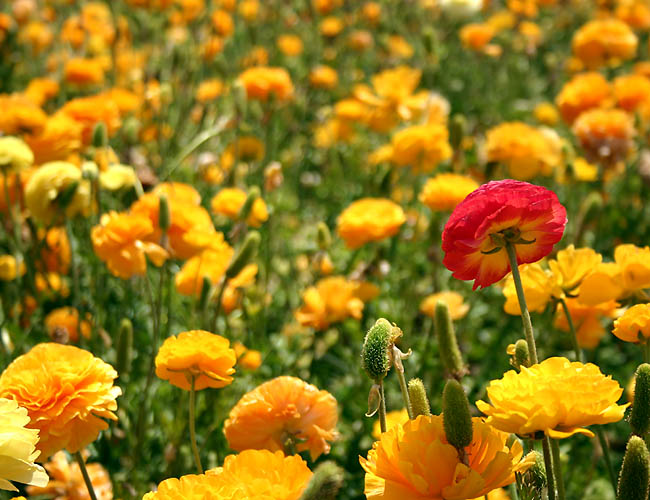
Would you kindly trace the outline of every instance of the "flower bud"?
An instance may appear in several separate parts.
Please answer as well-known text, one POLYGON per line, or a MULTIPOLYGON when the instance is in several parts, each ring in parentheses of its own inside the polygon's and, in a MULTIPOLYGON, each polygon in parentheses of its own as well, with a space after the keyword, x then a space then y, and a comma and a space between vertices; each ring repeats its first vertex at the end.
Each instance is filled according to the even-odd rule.
POLYGON ((123 318, 120 324, 117 343, 117 354, 116 365, 115 367, 119 375, 122 376, 128 373, 131 367, 133 348, 133 327, 131 321, 127 318, 123 318))
POLYGON ((418 378, 409 380, 408 385, 408 391, 413 413, 413 417, 416 418, 420 415, 430 416, 431 414, 429 402, 422 380, 418 378))
POLYGON ((242 206, 238 215, 238 219, 243 221, 247 220, 250 213, 255 202, 261 195, 259 187, 253 186, 249 189, 247 198, 242 206))
POLYGON ((439 301, 436 305, 434 320, 434 329, 439 343, 440 353, 445 370, 449 376, 459 379, 466 372, 458 346, 453 325, 448 306, 445 302, 439 301))
POLYGON ((648 495, 648 483, 650 475, 650 456, 644 441, 639 436, 632 436, 628 441, 618 482, 617 495, 617 500, 646 500, 648 495))
POLYGON ((244 241, 236 255, 233 258, 226 272, 226 279, 230 279, 238 275, 247 264, 256 256, 261 240, 259 232, 255 231, 251 231, 246 234, 244 241))
POLYGON ((438 43, 437 39, 436 34, 432 27, 428 26, 425 26, 422 33, 422 39, 425 50, 428 54, 433 54, 436 50, 437 45, 438 43))
POLYGON ((459 114, 457 114, 452 117, 450 125, 450 144, 454 150, 459 148, 465 135, 467 126, 466 120, 464 116, 459 114))
POLYGON ((171 220, 169 204, 166 196, 160 196, 159 201, 159 219, 158 223, 161 230, 166 232, 169 229, 171 220))
POLYGON ((334 500, 343 483, 344 477, 344 473, 342 469, 332 461, 327 461, 318 466, 315 470, 306 488, 300 497, 300 500, 334 500))
POLYGON ((103 148, 107 146, 108 142, 107 128, 104 122, 101 121, 96 123, 93 129, 92 136, 92 143, 93 147, 98 148, 103 148))
POLYGON ((459 382, 453 379, 448 380, 443 391, 442 407, 443 413, 443 424, 447 441, 457 449, 461 458, 464 454, 464 448, 471 443, 473 435, 473 429, 469 406, 469 402, 463 388, 459 382))
POLYGON ((362 366, 370 378, 376 382, 384 378, 390 368, 390 363, 389 350, 393 342, 392 332, 393 328, 389 321, 383 318, 379 318, 376 322, 374 326, 367 332, 362 349, 362 366))
POLYGON ((318 246, 320 250, 326 250, 330 247, 331 243, 331 233, 326 223, 322 221, 318 223, 317 230, 317 238, 318 246))
POLYGON ((128 144, 133 144, 137 143, 141 128, 142 128, 141 123, 136 117, 131 116, 125 119, 122 129, 122 134, 124 135, 125 139, 128 144))
POLYGON ((630 425, 634 434, 642 437, 647 434, 650 429, 650 364, 644 363, 637 368, 636 375, 636 379, 634 389, 634 400, 629 420, 630 425))
POLYGON ((543 457, 538 451, 532 451, 535 455, 535 463, 523 474, 522 481, 522 486, 529 494, 528 498, 536 498, 540 496, 547 483, 546 470, 543 457))
POLYGON ((527 367, 531 367, 530 358, 528 345, 527 341, 523 339, 519 339, 515 344, 515 350, 512 362, 513 366, 520 371, 522 366, 527 367))

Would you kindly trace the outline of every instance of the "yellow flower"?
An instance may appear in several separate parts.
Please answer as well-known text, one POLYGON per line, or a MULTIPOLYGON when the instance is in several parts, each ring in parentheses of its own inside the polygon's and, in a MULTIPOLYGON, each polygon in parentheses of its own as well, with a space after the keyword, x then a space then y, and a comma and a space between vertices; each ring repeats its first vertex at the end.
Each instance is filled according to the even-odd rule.
POLYGON ((443 426, 443 415, 422 416, 381 434, 379 441, 375 442, 366 459, 360 458, 361 464, 365 471, 365 494, 367 499, 403 500, 428 499, 462 500, 484 495, 493 489, 513 483, 515 479, 515 472, 523 472, 535 462, 531 455, 522 460, 523 450, 518 440, 508 447, 509 434, 499 431, 487 424, 480 418, 472 418, 473 432, 472 442, 465 448, 468 464, 459 461, 457 449, 447 442, 443 426))
MULTIPOLYGON (((543 269, 539 263, 520 265, 519 267, 526 303, 530 312, 543 312, 548 302, 553 295, 555 282, 552 273, 543 269)), ((514 281, 510 272, 505 279, 503 293, 506 298, 504 309, 506 313, 514 315, 520 315, 521 311, 516 292, 514 281)))
POLYGON ((466 196, 479 187, 479 184, 470 177, 451 173, 439 174, 432 178, 428 179, 419 197, 420 201, 428 206, 431 210, 448 211, 452 211, 466 196))
POLYGON ((617 246, 615 250, 614 256, 616 263, 620 266, 623 287, 628 291, 634 291, 650 287, 650 248, 646 246, 642 248, 631 244, 623 244, 617 246))
POLYGON ((394 134, 391 140, 393 151, 392 163, 399 166, 409 166, 418 172, 429 172, 435 169, 438 164, 451 158, 452 150, 448 140, 448 131, 445 126, 435 123, 424 125, 417 125, 406 128, 394 134))
POLYGON ((634 343, 645 342, 650 338, 650 304, 637 304, 626 310, 621 317, 614 322, 613 334, 620 339, 625 341, 634 343))
POLYGON ((598 264, 583 280, 578 295, 578 300, 582 303, 588 305, 595 305, 620 298, 624 293, 624 289, 622 285, 621 269, 617 263, 612 263, 608 262, 598 264))
POLYGON ((0 465, 0 490, 19 491, 9 481, 14 481, 29 485, 45 486, 49 480, 48 476, 42 467, 34 463, 40 453, 36 448, 38 440, 38 430, 26 428, 30 421, 27 410, 18 406, 16 402, 10 399, 0 398, 0 465))
POLYGON ((449 291, 445 291, 427 296, 420 304, 420 311, 430 317, 433 318, 435 314, 435 309, 438 302, 441 301, 446 303, 449 309, 451 320, 457 320, 463 318, 469 310, 469 305, 463 302, 463 296, 457 292, 449 291))
POLYGON ((396 234, 407 219, 401 207, 388 199, 378 198, 363 198, 352 203, 340 214, 337 220, 337 231, 344 240, 348 248, 355 249, 360 247, 366 243, 374 241, 380 241, 396 234))
POLYGON ((215 243, 210 247, 186 261, 181 269, 175 276, 175 285, 178 292, 184 295, 191 295, 200 296, 203 285, 204 278, 207 278, 212 285, 216 285, 223 277, 231 261, 234 251, 230 245, 224 241, 222 236, 215 238, 215 243))
POLYGON ((609 166, 625 159, 634 146, 633 138, 636 134, 633 117, 625 111, 618 109, 591 109, 580 114, 573 124, 573 130, 585 152, 587 159, 609 166))
POLYGON ((0 138, 0 171, 5 173, 12 172, 19 172, 30 167, 34 161, 34 156, 31 150, 25 142, 17 137, 6 136, 0 138))
MULTIPOLYGON (((565 300, 575 328, 577 340, 580 347, 590 349, 596 348, 604 334, 607 332, 601 323, 601 318, 615 318, 618 312, 618 303, 612 300, 596 305, 586 305, 573 298, 569 298, 565 300)), ((566 315, 560 303, 558 304, 556 312, 554 325, 561 330, 568 332, 570 331, 566 315)))
MULTIPOLYGON (((246 201, 247 195, 245 191, 237 188, 223 188, 211 199, 211 207, 213 212, 219 214, 224 215, 234 220, 237 220, 241 209, 246 201)), ((260 227, 268 218, 268 211, 265 202, 261 198, 257 198, 254 202, 246 223, 253 227, 260 227)))
POLYGON ((235 371, 236 356, 227 338, 202 330, 193 330, 181 333, 177 336, 168 337, 160 348, 155 360, 156 370, 156 375, 163 380, 167 380, 173 385, 186 390, 191 390, 191 379, 195 377, 195 390, 200 390, 207 387, 220 388, 229 385, 233 380, 232 375, 235 371))
POLYGON ((107 170, 100 173, 99 178, 100 186, 104 189, 111 191, 116 191, 121 189, 133 187, 138 181, 136 174, 133 168, 129 166, 120 164, 116 164, 109 166, 107 170))
POLYGON ((286 56, 297 56, 301 54, 303 50, 303 43, 301 39, 295 35, 285 34, 278 37, 277 42, 278 49, 286 56))
POLYGON ((491 381, 486 391, 492 405, 478 400, 476 404, 479 410, 488 415, 487 423, 503 431, 524 436, 534 436, 539 433, 543 433, 552 438, 559 439, 568 437, 578 433, 593 437, 593 433, 584 426, 616 422, 622 419, 628 405, 616 405, 623 391, 619 384, 609 376, 604 376, 597 365, 589 363, 571 362, 563 357, 552 357, 528 368, 521 366, 521 373, 512 370, 505 373, 502 379, 491 381))
POLYGON ((25 273, 26 269, 24 264, 21 260, 20 267, 14 256, 10 255, 0 255, 0 281, 10 281, 15 280, 19 273, 19 270, 21 276, 25 273))
POLYGON ((588 68, 598 68, 605 65, 612 66, 618 66, 624 61, 632 58, 636 55, 638 39, 630 27, 623 21, 613 18, 595 19, 588 22, 575 32, 572 41, 573 52, 588 68))
MULTIPOLYGON (((408 411, 404 408, 400 410, 391 411, 386 413, 386 423, 387 431, 404 424, 409 421, 408 411)), ((372 437, 378 440, 381 438, 381 428, 379 420, 376 420, 373 425, 372 437)))
POLYGON ((586 276, 602 262, 602 256, 590 248, 584 248, 576 249, 572 243, 565 249, 558 251, 555 259, 549 261, 549 267, 557 284, 566 293, 572 292, 578 288, 586 276))
POLYGON ((259 66, 246 69, 238 78, 246 90, 249 99, 256 99, 262 101, 267 101, 271 95, 277 100, 282 101, 291 99, 293 95, 294 89, 290 76, 286 69, 282 68, 259 66))
POLYGON ((559 120, 559 113, 556 107, 552 103, 546 102, 542 102, 535 107, 533 111, 535 118, 541 123, 548 126, 552 126, 556 125, 559 120))
POLYGON ((81 170, 71 163, 65 162, 51 162, 43 165, 35 171, 29 180, 25 188, 25 203, 32 216, 46 223, 52 221, 62 208, 59 204, 62 200, 66 202, 65 215, 71 217, 78 214, 87 215, 90 211, 90 183, 82 178, 81 170), (74 188, 73 194, 68 192, 74 188))
POLYGON ((335 69, 328 66, 320 65, 311 70, 309 77, 310 84, 314 87, 318 88, 329 89, 335 88, 338 83, 338 75, 335 69))
POLYGON ((212 79, 206 80, 200 83, 196 93, 196 97, 197 101, 204 103, 215 99, 224 93, 224 82, 220 79, 216 78, 212 79))

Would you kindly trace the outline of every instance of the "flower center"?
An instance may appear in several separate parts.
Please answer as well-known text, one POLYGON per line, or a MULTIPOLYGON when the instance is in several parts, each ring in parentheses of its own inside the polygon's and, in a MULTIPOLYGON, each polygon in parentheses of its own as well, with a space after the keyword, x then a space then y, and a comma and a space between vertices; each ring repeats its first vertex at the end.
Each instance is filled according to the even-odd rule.
POLYGON ((516 245, 517 244, 531 244, 535 243, 536 239, 526 240, 522 238, 520 228, 513 226, 497 232, 489 234, 490 239, 494 246, 495 247, 490 250, 480 252, 487 255, 493 254, 498 252, 508 244, 516 245))

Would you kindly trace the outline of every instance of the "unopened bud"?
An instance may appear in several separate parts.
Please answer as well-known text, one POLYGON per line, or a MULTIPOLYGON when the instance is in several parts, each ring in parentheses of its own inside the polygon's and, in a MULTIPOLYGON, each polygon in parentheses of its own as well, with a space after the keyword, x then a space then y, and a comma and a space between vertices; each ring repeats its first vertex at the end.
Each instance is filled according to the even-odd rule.
POLYGON ((438 339, 441 358, 446 371, 449 376, 459 379, 465 374, 465 369, 456 338, 452 320, 449 311, 448 305, 444 301, 439 301, 436 305, 434 320, 434 329, 438 339))
POLYGON ((377 320, 374 326, 367 332, 362 349, 362 366, 370 378, 375 381, 382 380, 385 376, 390 368, 390 360, 389 351, 393 342, 392 332, 393 328, 388 320, 382 318, 377 320))
POLYGON ((246 234, 244 241, 236 255, 233 258, 226 272, 226 279, 230 279, 238 275, 246 265, 254 259, 257 253, 261 240, 259 232, 255 231, 251 231, 246 234))
POLYGON ((522 366, 526 367, 530 367, 530 358, 529 349, 527 341, 523 339, 519 339, 515 344, 515 351, 513 357, 512 364, 517 370, 521 370, 522 366))
POLYGON ((650 429, 650 364, 644 363, 637 368, 634 390, 634 399, 630 416, 629 421, 633 433, 642 437, 646 435, 650 429))
POLYGON ((108 140, 107 129, 105 123, 100 121, 96 123, 93 129, 92 136, 92 143, 93 147, 98 148, 105 148, 108 144, 108 140))
POLYGON ((473 435, 473 427, 470 413, 469 402, 463 388, 459 382, 453 379, 448 380, 443 391, 442 407, 443 413, 443 422, 445 434, 448 442, 458 450, 461 459, 465 448, 471 444, 473 435))
POLYGON ((617 500, 646 500, 648 495, 648 485, 650 474, 650 457, 645 443, 643 439, 637 436, 632 436, 628 441, 618 482, 617 495, 617 500))
POLYGON ((247 220, 251 212, 253 205, 258 198, 260 198, 261 194, 259 187, 253 185, 249 190, 246 200, 242 206, 238 215, 238 219, 243 221, 247 220))
POLYGON ((120 328, 118 334, 117 349, 116 370, 120 376, 127 374, 131 368, 133 348, 133 327, 131 321, 127 318, 123 318, 120 324, 120 328))
POLYGON ((327 461, 318 466, 315 470, 306 488, 300 497, 300 500, 334 500, 343 483, 344 477, 344 473, 342 469, 333 462, 327 461))
POLYGON ((317 238, 318 246, 320 250, 326 250, 330 247, 331 243, 331 233, 326 223, 322 221, 318 223, 317 230, 317 238))
POLYGON ((546 470, 543 457, 538 451, 532 451, 535 455, 535 463, 522 475, 523 485, 529 494, 530 499, 538 497, 545 487, 547 483, 546 470))
POLYGON ((430 407, 425 388, 421 379, 418 378, 409 380, 408 385, 408 391, 414 418, 421 415, 430 416, 431 414, 430 407))
POLYGON ((168 201, 166 196, 160 196, 159 201, 159 218, 158 223, 161 230, 165 232, 169 229, 171 221, 170 210, 168 201))
POLYGON ((428 54, 432 54, 436 51, 437 40, 435 32, 430 26, 426 26, 423 30, 422 34, 422 38, 423 44, 425 49, 428 54))

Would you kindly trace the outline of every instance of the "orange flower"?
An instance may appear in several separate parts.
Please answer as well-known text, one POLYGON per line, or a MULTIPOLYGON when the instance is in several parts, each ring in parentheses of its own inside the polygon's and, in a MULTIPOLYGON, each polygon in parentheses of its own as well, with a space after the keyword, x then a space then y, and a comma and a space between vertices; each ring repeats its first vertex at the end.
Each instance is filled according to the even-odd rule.
POLYGON ((266 101, 272 96, 275 100, 284 101, 292 97, 294 90, 289 73, 283 68, 259 66, 247 69, 238 77, 238 81, 243 85, 247 93, 248 98, 266 101))
POLYGON ((204 103, 215 99, 223 94, 224 88, 224 82, 220 79, 216 78, 214 79, 206 80, 201 83, 198 88, 196 93, 196 97, 197 101, 204 103))
POLYGON ((48 117, 43 110, 30 99, 21 95, 13 94, 11 95, 0 95, 0 109, 2 109, 2 113, 0 113, 0 131, 7 135, 25 133, 38 133, 42 131, 48 117))
POLYGON ((258 272, 258 268, 257 264, 248 264, 241 270, 237 276, 229 280, 224 292, 222 299, 222 304, 224 311, 228 314, 239 307, 240 307, 243 293, 242 292, 243 289, 252 285, 258 272))
POLYGON ((79 321, 79 311, 71 307, 63 307, 51 311, 45 318, 45 326, 51 339, 59 343, 78 342, 80 332, 86 338, 90 338, 91 329, 91 325, 87 319, 79 321))
POLYGON ((218 284, 226 272, 235 251, 224 240, 220 243, 216 244, 187 260, 179 272, 175 275, 175 285, 178 292, 184 295, 193 295, 199 298, 203 285, 203 281, 207 278, 212 285, 218 284))
POLYGON ((582 113, 573 124, 573 130, 585 151, 585 155, 589 161, 599 162, 604 165, 610 166, 625 159, 633 146, 633 139, 636 134, 633 118, 623 110, 615 109, 594 109, 582 113))
POLYGON ((577 75, 571 80, 565 84, 556 98, 556 103, 564 120, 568 123, 572 123, 581 113, 591 108, 608 106, 612 98, 612 89, 606 79, 600 73, 592 72, 577 75))
POLYGON ((464 303, 462 295, 457 292, 451 291, 445 291, 427 296, 420 304, 420 312, 432 318, 435 316, 435 312, 436 306, 439 301, 443 302, 448 306, 451 319, 456 320, 461 319, 466 316, 469 310, 469 305, 464 303))
POLYGON ((396 234, 407 219, 401 207, 388 199, 378 198, 363 198, 352 203, 340 214, 337 220, 337 231, 344 240, 348 248, 355 249, 371 241, 380 241, 396 234))
POLYGON ((575 32, 572 42, 573 53, 578 58, 589 68, 597 68, 605 65, 610 66, 620 65, 623 61, 633 58, 636 54, 638 39, 630 27, 623 21, 613 18, 606 19, 596 19, 588 22, 575 32))
POLYGON ((256 350, 249 349, 240 342, 236 342, 233 344, 233 348, 236 354, 237 360, 237 364, 243 368, 250 370, 254 370, 258 369, 261 365, 262 361, 262 357, 260 352, 256 350))
POLYGON ((69 241, 65 229, 60 227, 54 227, 47 230, 43 239, 44 246, 41 252, 41 258, 45 271, 63 274, 67 274, 70 262, 71 252, 69 241))
POLYGON ((339 435, 335 429, 337 421, 337 402, 331 394, 294 377, 282 376, 266 382, 244 395, 231 411, 224 425, 224 432, 230 447, 238 451, 250 449, 266 449, 272 451, 282 450, 287 440, 292 439, 298 452, 308 450, 313 460, 323 453, 328 453, 330 449, 329 441, 335 440, 339 435))
MULTIPOLYGON (((49 483, 44 487, 31 486, 26 489, 29 496, 54 495, 57 500, 91 500, 78 463, 69 463, 64 452, 59 451, 44 465, 50 477, 49 483)), ((99 463, 88 463, 86 468, 98 500, 113 500, 113 490, 109 475, 105 468, 99 463)))
POLYGON ((491 25, 484 23, 471 23, 462 27, 459 34, 462 44, 467 48, 477 51, 482 50, 491 40, 495 36, 496 32, 491 25))
POLYGON ((335 37, 343 30, 344 26, 343 22, 339 17, 330 16, 323 19, 320 24, 320 32, 324 37, 331 38, 335 37))
POLYGON ((212 24, 216 32, 219 36, 226 37, 230 36, 234 31, 234 23, 231 15, 227 11, 223 10, 217 10, 211 15, 212 24))
POLYGON ((59 112, 47 118, 42 129, 37 133, 29 134, 24 137, 25 141, 33 152, 36 164, 42 164, 47 162, 67 160, 71 154, 81 149, 83 125, 66 114, 59 112))
POLYGON ((328 66, 321 65, 314 68, 310 73, 309 77, 310 83, 313 87, 331 90, 331 89, 335 88, 338 83, 338 75, 335 69, 328 66))
POLYGON ((33 78, 29 83, 23 94, 39 106, 42 106, 45 102, 58 94, 59 90, 59 85, 56 81, 49 78, 33 78))
POLYGON ((295 35, 285 34, 278 37, 277 42, 278 49, 286 56, 294 57, 300 55, 303 50, 303 43, 301 39, 295 35))
POLYGON ((85 350, 72 346, 50 343, 41 343, 17 358, 7 367, 0 377, 0 396, 15 400, 21 406, 28 410, 31 422, 29 427, 38 429, 40 438, 37 447, 44 459, 63 449, 73 453, 80 451, 97 438, 100 431, 108 428, 108 424, 103 419, 118 420, 114 412, 117 408, 116 398, 121 394, 121 389, 112 385, 118 373, 109 365, 85 350))
POLYGON ((393 135, 391 143, 393 149, 392 162, 399 166, 410 166, 415 172, 429 172, 435 169, 441 163, 451 158, 452 150, 448 140, 448 131, 446 127, 440 124, 432 123, 433 124, 411 126, 401 130, 393 135))
POLYGON ((617 18, 624 22, 632 28, 637 29, 646 30, 650 28, 650 7, 645 2, 638 0, 629 0, 627 1, 619 2, 615 12, 617 18))
POLYGON ((468 195, 473 191, 479 187, 479 184, 471 178, 466 176, 448 173, 443 173, 428 179, 420 194, 419 199, 422 203, 426 204, 431 210, 438 211, 451 211, 468 195))
POLYGON ((187 475, 177 479, 168 479, 160 483, 155 492, 148 492, 142 500, 193 500, 210 498, 228 500, 245 500, 261 498, 268 500, 298 500, 308 484, 312 474, 304 460, 298 455, 285 457, 281 450, 274 453, 266 450, 245 450, 237 455, 226 455, 223 467, 211 470, 201 475, 187 475))
POLYGON ((208 387, 213 388, 222 388, 232 383, 233 379, 232 375, 235 371, 236 356, 227 338, 202 330, 191 330, 175 336, 168 337, 160 348, 155 360, 156 370, 156 375, 163 380, 168 380, 172 385, 187 390, 191 390, 191 379, 195 378, 195 390, 201 390, 208 387))
POLYGON ((100 60, 95 58, 72 58, 67 61, 64 67, 64 78, 66 82, 81 85, 98 85, 104 82, 104 68, 100 60))
POLYGON ((632 112, 638 108, 641 103, 648 101, 650 94, 650 78, 642 75, 634 74, 620 76, 613 81, 614 90, 614 94, 619 107, 627 111, 632 112))
POLYGON ((149 257, 155 265, 160 266, 168 256, 167 252, 159 245, 146 241, 153 231, 153 227, 149 219, 139 214, 125 213, 119 213, 112 211, 102 215, 99 225, 93 227, 91 233, 93 248, 98 257, 107 264, 109 271, 114 275, 123 279, 127 279, 135 275, 144 275, 146 271, 146 261, 145 256, 149 257))
MULTIPOLYGON (((237 188, 223 188, 211 199, 211 208, 214 213, 220 214, 237 221, 241 209, 246 201, 247 195, 245 191, 237 188)), ((257 198, 254 202, 249 215, 246 221, 249 226, 256 227, 260 227, 268 218, 268 211, 265 203, 261 198, 257 198)))
MULTIPOLYGON (((569 298, 565 300, 576 331, 577 340, 580 347, 590 349, 597 347, 602 337, 605 335, 606 331, 601 322, 605 318, 612 318, 616 317, 618 310, 618 304, 612 300, 596 305, 587 305, 583 304, 574 298, 569 298)), ((561 330, 568 332, 570 331, 566 316, 562 308, 561 304, 558 304, 556 312, 554 325, 561 330)))
POLYGON ((119 109, 113 100, 104 95, 95 95, 97 96, 81 97, 67 101, 60 111, 73 119, 83 126, 82 134, 83 144, 88 145, 91 141, 92 135, 95 125, 99 122, 103 122, 106 126, 109 136, 111 136, 118 130, 121 125, 120 113, 119 109))
POLYGON ((523 450, 520 442, 515 440, 512 445, 508 446, 509 434, 499 431, 487 424, 480 418, 473 418, 473 441, 464 449, 468 460, 466 465, 459 460, 457 450, 446 440, 442 415, 422 416, 382 433, 379 441, 374 443, 366 458, 360 457, 360 462, 365 471, 365 494, 367 499, 401 500, 432 499, 461 500, 483 496, 493 489, 513 483, 515 479, 515 473, 527 470, 534 462, 534 455, 528 456, 522 460, 523 450))
POLYGON ((315 287, 309 287, 303 294, 303 305, 293 314, 302 326, 310 326, 318 330, 325 330, 330 324, 342 321, 348 318, 361 319, 364 303, 378 295, 379 289, 372 284, 354 281, 348 281, 344 276, 331 276, 318 281, 315 287))

